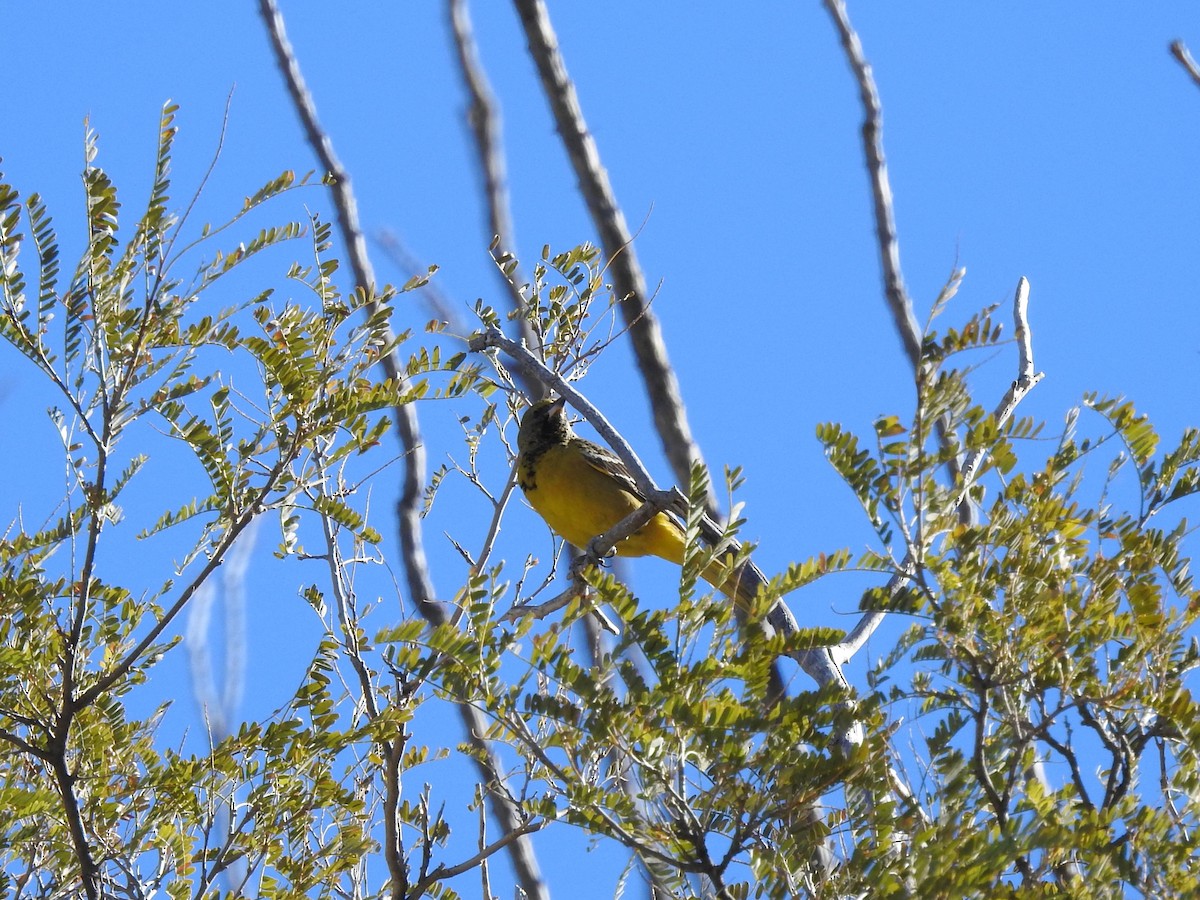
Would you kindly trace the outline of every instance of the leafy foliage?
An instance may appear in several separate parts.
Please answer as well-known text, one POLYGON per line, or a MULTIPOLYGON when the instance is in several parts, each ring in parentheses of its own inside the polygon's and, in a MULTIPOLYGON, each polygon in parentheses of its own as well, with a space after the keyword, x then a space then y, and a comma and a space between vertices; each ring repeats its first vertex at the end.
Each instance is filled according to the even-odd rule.
POLYGON ((370 717, 342 723, 329 672, 342 641, 329 636, 291 706, 218 742, 201 758, 162 748, 155 735, 163 709, 146 719, 130 718, 122 701, 179 639, 172 626, 256 517, 278 510, 294 525, 305 512, 325 524, 329 538, 368 546, 381 538, 347 499, 355 487, 338 481, 339 466, 379 443, 389 421, 380 413, 423 394, 423 384, 375 379, 372 368, 400 345, 390 326, 392 291, 340 293, 327 225, 315 218, 272 226, 190 268, 193 257, 308 180, 286 172, 251 195, 231 218, 190 238, 169 204, 175 106, 163 109, 153 183, 146 209, 130 228, 114 184, 97 162, 97 136, 88 131, 84 178, 88 238, 69 282, 59 283, 60 248, 48 212, 37 194, 22 203, 15 187, 0 183, 0 337, 43 374, 60 398, 51 420, 60 431, 71 477, 61 516, 39 529, 11 531, 0 542, 0 740, 8 747, 0 785, 7 814, 0 826, 0 879, 33 895, 133 896, 162 885, 172 896, 198 896, 217 889, 217 877, 254 877, 260 895, 291 895, 361 879, 365 856, 378 846, 360 787, 383 777, 352 748, 376 745, 399 760, 415 695, 397 691, 393 704, 374 703, 370 717), (166 433, 190 452, 207 478, 208 492, 168 511, 139 533, 143 541, 168 530, 191 544, 173 576, 151 591, 106 581, 102 573, 111 557, 100 551, 124 532, 122 502, 149 457, 143 450, 165 422, 166 433), (286 274, 312 301, 275 303, 272 290, 247 292, 248 299, 214 313, 206 299, 218 283, 236 293, 251 275, 246 264, 303 238, 313 261, 286 274), (36 251, 36 294, 26 288, 26 239, 36 251), (200 364, 215 357, 228 361, 229 375, 200 364), (243 389, 258 373, 259 397, 243 389))
MULTIPOLYGON (((964 357, 1002 345, 994 308, 934 333, 962 281, 957 272, 935 303, 917 371, 913 417, 882 416, 866 439, 835 423, 818 429, 828 458, 866 514, 878 542, 853 563, 845 550, 801 560, 763 586, 746 622, 698 580, 738 531, 739 510, 712 547, 700 543, 707 477, 697 468, 681 515, 689 540, 677 594, 638 598, 601 566, 580 568, 557 604, 534 605, 556 572, 530 556, 518 574, 491 554, 514 484, 492 491, 485 459, 511 456, 515 385, 502 406, 479 358, 431 343, 378 375, 410 336, 391 330, 392 288, 339 290, 329 227, 316 215, 254 230, 249 219, 309 181, 285 172, 251 195, 227 221, 191 232, 172 208, 170 172, 175 107, 164 108, 149 202, 132 225, 87 135, 86 244, 67 281, 46 204, 0 181, 0 335, 58 394, 52 416, 70 476, 62 503, 40 527, 12 526, 0 541, 0 800, 0 888, 29 896, 341 896, 458 897, 450 879, 478 869, 520 836, 564 825, 622 845, 658 892, 700 897, 1069 895, 1182 897, 1196 894, 1197 708, 1188 682, 1200 659, 1193 638, 1200 598, 1189 571, 1191 530, 1179 511, 1200 489, 1200 431, 1163 450, 1151 424, 1126 399, 1086 396, 1051 442, 1042 424, 978 402, 964 357), (282 523, 278 557, 322 562, 323 577, 297 590, 321 621, 322 637, 292 698, 270 717, 212 734, 204 752, 164 746, 159 729, 167 707, 139 719, 129 697, 178 641, 178 622, 256 519, 270 513, 282 523), (460 549, 465 571, 441 622, 368 618, 380 606, 359 595, 355 572, 386 560, 356 461, 385 441, 391 412, 424 396, 485 403, 482 415, 462 418, 467 460, 440 468, 426 494, 426 512, 449 475, 458 473, 489 502, 493 521, 480 553, 460 549), (883 614, 912 622, 858 695, 842 680, 813 690, 787 659, 849 660, 846 635, 828 628, 770 635, 756 617, 792 592, 853 567, 887 583, 863 595, 864 620, 883 614), (433 770, 451 749, 419 734, 421 704, 439 699, 485 717, 459 750, 480 767, 472 798, 480 829, 465 851, 433 770), (145 522, 126 523, 131 486, 141 484, 162 433, 194 461, 200 492, 171 491, 145 522), (121 571, 100 551, 135 530, 145 547, 168 536, 186 547, 170 574, 121 571), (281 299, 254 274, 290 244, 308 256, 283 274, 300 297, 281 299), (482 805, 500 796, 513 813, 504 833, 488 838, 482 805), (589 630, 606 609, 621 624, 609 644, 589 630), (792 679, 781 693, 771 671, 781 664, 792 679), (231 306, 207 303, 218 283, 231 306)), ((537 338, 535 375, 577 380, 613 337, 599 333, 616 303, 595 247, 542 253, 519 310, 537 338)), ((505 318, 480 302, 485 328, 505 318)))
POLYGON ((904 754, 917 785, 907 852, 899 856, 862 842, 855 853, 874 896, 992 896, 1015 884, 1099 896, 1189 896, 1195 891, 1194 806, 1197 709, 1187 680, 1200 658, 1192 638, 1200 605, 1184 546, 1190 530, 1182 517, 1165 526, 1177 502, 1193 493, 1200 457, 1194 432, 1157 458, 1158 436, 1127 400, 1089 396, 1082 402, 1107 430, 1090 439, 1076 436, 1077 410, 1045 463, 1019 466, 1018 444, 1036 447, 1037 423, 1013 419, 998 428, 992 415, 973 403, 962 372, 942 368, 947 350, 984 344, 994 330, 974 318, 971 325, 942 339, 927 337, 915 421, 907 428, 894 416, 876 422, 877 453, 860 450, 857 439, 833 424, 820 430, 828 455, 867 512, 890 559, 915 561, 910 569, 893 563, 900 585, 886 607, 916 618, 896 650, 872 673, 881 705, 914 710, 924 723, 925 753, 904 754), (940 482, 937 471, 965 451, 984 451, 990 480, 940 482), (1115 444, 1100 491, 1084 476, 1084 466, 1115 444), (1134 509, 1122 513, 1111 498, 1116 494, 1135 497, 1134 509), (1133 462, 1133 491, 1121 490, 1127 462, 1133 462), (941 439, 926 425, 938 417, 946 430, 941 439), (973 513, 964 519, 964 491, 973 513))

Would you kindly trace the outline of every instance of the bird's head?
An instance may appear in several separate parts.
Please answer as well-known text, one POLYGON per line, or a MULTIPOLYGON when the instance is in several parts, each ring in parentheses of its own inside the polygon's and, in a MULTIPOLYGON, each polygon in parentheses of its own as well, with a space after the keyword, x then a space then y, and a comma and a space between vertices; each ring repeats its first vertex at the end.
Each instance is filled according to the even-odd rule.
POLYGON ((571 435, 572 431, 565 410, 565 397, 554 399, 546 399, 538 401, 528 408, 521 419, 518 436, 518 451, 525 452, 547 444, 565 442, 571 435))

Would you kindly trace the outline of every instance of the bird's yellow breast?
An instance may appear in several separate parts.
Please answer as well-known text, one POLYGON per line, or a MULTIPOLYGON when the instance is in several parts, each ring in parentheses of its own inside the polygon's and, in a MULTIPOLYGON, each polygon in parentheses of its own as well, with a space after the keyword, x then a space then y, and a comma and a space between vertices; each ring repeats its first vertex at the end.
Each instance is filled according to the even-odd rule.
MULTIPOLYGON (((609 530, 641 506, 641 500, 627 490, 611 475, 593 466, 579 450, 568 443, 551 445, 523 465, 519 477, 527 500, 558 535, 577 548, 585 548, 594 537, 609 530)), ((681 565, 684 551, 683 533, 666 515, 659 513, 638 531, 617 545, 616 552, 623 556, 656 555, 681 565)))

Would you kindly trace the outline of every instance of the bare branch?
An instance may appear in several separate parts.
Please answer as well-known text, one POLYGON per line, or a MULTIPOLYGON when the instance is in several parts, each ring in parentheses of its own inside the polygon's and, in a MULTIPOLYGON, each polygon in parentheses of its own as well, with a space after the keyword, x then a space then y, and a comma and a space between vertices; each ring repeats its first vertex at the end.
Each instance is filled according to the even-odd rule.
MULTIPOLYGON (((448 12, 459 68, 470 99, 466 117, 472 136, 486 201, 489 241, 495 241, 495 251, 517 257, 517 247, 512 221, 507 184, 506 164, 501 137, 501 125, 498 105, 482 65, 474 38, 467 0, 448 0, 448 12)), ((514 310, 523 313, 526 302, 518 286, 526 281, 519 273, 509 278, 496 266, 514 310)), ((521 338, 530 346, 536 345, 536 336, 527 317, 520 315, 517 320, 521 338)), ((533 382, 522 385, 529 392, 533 382)))
POLYGON ((1170 51, 1189 75, 1199 88, 1200 86, 1200 68, 1184 43, 1180 40, 1174 40, 1170 46, 1170 51))
MULTIPOLYGON (((357 287, 372 296, 375 280, 357 210, 357 205, 348 174, 336 155, 330 138, 320 125, 312 96, 306 85, 286 33, 282 15, 275 0, 260 0, 259 7, 280 69, 311 148, 328 174, 340 232, 347 252, 357 287)), ((409 403, 394 408, 398 431, 405 454, 406 466, 398 508, 401 543, 410 598, 421 609, 434 604, 435 592, 424 552, 419 513, 425 475, 425 449, 420 435, 415 406, 409 403)), ((387 377, 403 384, 408 381, 394 351, 381 359, 387 377)), ((367 314, 373 317, 378 310, 378 302, 373 300, 367 306, 367 314)))
MULTIPOLYGON (((886 299, 905 351, 915 372, 920 369, 922 337, 902 275, 892 195, 882 140, 882 108, 872 72, 857 34, 852 26, 844 0, 825 0, 825 6, 835 24, 848 62, 858 85, 864 116, 862 134, 864 150, 874 201, 877 243, 881 261, 886 299)), ((1042 376, 1033 372, 1031 336, 1027 320, 1028 283, 1023 277, 1018 284, 1014 305, 1019 351, 1019 375, 994 414, 998 426, 1002 426, 1024 396, 1042 376)), ((886 617, 886 611, 871 611, 866 614, 839 645, 829 648, 829 663, 841 678, 840 669, 865 643, 886 617)), ((973 514, 967 496, 985 452, 978 450, 961 466, 952 458, 946 463, 951 476, 961 486, 957 504, 962 521, 969 522, 973 514)), ((892 595, 915 574, 916 561, 910 550, 884 589, 892 595)), ((944 420, 936 423, 938 440, 946 447, 950 437, 944 420)))
POLYGON ((547 819, 532 819, 484 847, 473 856, 453 866, 439 865, 433 869, 412 888, 411 896, 419 896, 436 882, 447 879, 471 870, 486 860, 500 850, 505 848, 522 837, 542 829, 549 823, 547 819))
POLYGON ((899 259, 899 247, 893 207, 893 197, 889 181, 882 138, 882 109, 871 67, 866 58, 860 41, 850 22, 844 0, 825 0, 824 4, 834 22, 847 58, 857 82, 864 114, 862 137, 875 206, 876 237, 881 260, 886 298, 905 351, 914 369, 919 365, 921 350, 921 330, 913 311, 913 306, 905 285, 899 259))
MULTIPOLYGON (((638 365, 653 412, 655 425, 677 482, 687 484, 693 463, 703 464, 701 453, 691 434, 678 382, 668 358, 659 323, 648 307, 646 281, 632 244, 632 237, 599 156, 597 145, 585 122, 574 86, 569 77, 544 0, 514 0, 542 85, 609 265, 638 365)), ((717 514, 711 495, 706 502, 711 514, 717 514)))
MULTIPOLYGON (((1012 383, 993 414, 998 429, 1004 426, 1026 394, 1044 377, 1043 373, 1035 373, 1034 368, 1031 333, 1028 324, 1028 305, 1029 283, 1026 278, 1020 277, 1015 294, 1013 314, 1019 351, 1019 366, 1018 377, 1012 383)), ((962 467, 962 480, 959 492, 959 503, 963 502, 975 477, 977 469, 986 455, 985 448, 978 448, 967 457, 962 467)))
MULTIPOLYGON (((893 198, 889 180, 882 136, 882 107, 871 67, 865 56, 860 40, 850 21, 844 0, 825 0, 825 5, 837 28, 846 57, 858 85, 863 112, 862 139, 865 160, 872 188, 877 245, 881 263, 886 301, 905 352, 915 374, 919 371, 922 342, 922 330, 915 316, 912 300, 907 291, 902 273, 893 198)), ((935 424, 939 441, 946 447, 949 441, 945 420, 939 419, 935 424)), ((956 481, 959 476, 957 459, 949 456, 946 465, 950 477, 956 481)), ((967 524, 974 517, 970 504, 960 506, 960 520, 967 524)))
POLYGON ((587 587, 573 580, 568 588, 549 600, 539 604, 525 604, 515 605, 506 612, 497 618, 497 622, 506 623, 516 622, 526 618, 541 619, 567 606, 575 599, 583 595, 587 587))
POLYGON ((480 551, 473 563, 473 569, 477 574, 485 569, 500 531, 502 518, 509 501, 517 486, 517 470, 515 464, 511 469, 509 477, 499 497, 493 501, 493 516, 480 551))
MULTIPOLYGON (((569 588, 545 603, 516 605, 498 618, 497 622, 515 622, 525 618, 542 619, 567 606, 576 598, 585 597, 590 593, 590 587, 575 575, 569 588)), ((620 630, 604 612, 598 608, 589 609, 589 621, 593 621, 601 628, 613 635, 620 635, 620 630)))

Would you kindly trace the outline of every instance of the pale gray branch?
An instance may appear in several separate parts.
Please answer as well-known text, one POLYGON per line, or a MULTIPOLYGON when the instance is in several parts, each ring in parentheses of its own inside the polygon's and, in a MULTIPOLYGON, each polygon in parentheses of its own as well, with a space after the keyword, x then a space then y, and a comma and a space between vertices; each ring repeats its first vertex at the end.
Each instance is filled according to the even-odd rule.
POLYGON ((416 884, 412 891, 412 896, 420 896, 430 887, 437 882, 454 877, 478 866, 497 852, 507 847, 524 836, 544 828, 547 823, 546 819, 536 819, 524 824, 518 829, 507 833, 483 848, 473 856, 458 864, 450 866, 440 865, 429 872, 427 876, 416 884))
MULTIPOLYGON (((575 599, 586 597, 591 589, 584 582, 573 579, 570 587, 549 600, 539 604, 527 604, 515 605, 502 615, 497 618, 498 622, 507 623, 516 622, 527 618, 542 619, 566 607, 575 599)), ((613 635, 620 635, 620 630, 602 610, 593 606, 588 611, 598 626, 613 635)))
MULTIPOLYGON (((872 190, 877 245, 881 263, 886 301, 905 352, 915 373, 919 372, 922 343, 922 330, 916 318, 912 300, 906 288, 900 262, 900 253, 893 198, 884 151, 881 102, 871 67, 865 56, 860 40, 850 21, 844 0, 825 0, 825 5, 836 26, 847 60, 858 86, 863 113, 862 140, 864 155, 872 190)), ((945 446, 950 440, 945 420, 939 419, 935 424, 939 441, 945 446)), ((947 457, 946 466, 951 479, 958 480, 958 459, 947 457)), ((967 504, 960 508, 960 520, 969 525, 973 516, 972 508, 967 504)))
MULTIPOLYGON (((649 308, 646 281, 632 244, 632 237, 600 159, 597 144, 584 119, 576 90, 568 74, 544 0, 514 0, 548 102, 604 251, 637 362, 652 409, 655 425, 677 482, 688 483, 693 463, 703 464, 701 453, 691 434, 677 379, 668 358, 659 323, 649 308)), ((705 502, 711 514, 717 515, 712 496, 705 502)))
POLYGON ((1176 40, 1170 44, 1170 52, 1179 62, 1198 87, 1200 87, 1200 68, 1197 64, 1186 45, 1180 40, 1176 40))
POLYGON ((877 243, 881 261, 886 298, 905 351, 914 369, 919 365, 921 353, 921 329, 916 319, 902 274, 892 195, 882 140, 882 109, 871 67, 865 56, 859 37, 851 25, 844 0, 824 0, 824 4, 835 24, 845 53, 858 85, 864 115, 862 139, 874 202, 877 243))
MULTIPOLYGON (((358 287, 373 293, 374 279, 348 176, 334 153, 331 140, 318 123, 314 102, 305 84, 285 30, 283 19, 275 0, 260 0, 259 8, 291 98, 304 127, 309 143, 332 179, 332 191, 341 231, 358 287)), ((415 404, 410 403, 394 408, 399 435, 405 451, 406 466, 400 498, 397 504, 400 541, 410 599, 432 625, 444 624, 449 616, 437 601, 423 546, 420 512, 425 478, 425 449, 419 433, 415 404)), ((480 751, 475 757, 489 795, 492 809, 505 834, 516 832, 522 824, 521 812, 499 787, 503 782, 499 761, 490 745, 480 736, 486 732, 486 720, 467 704, 457 705, 471 743, 480 751)), ((524 892, 536 900, 546 900, 548 893, 527 835, 522 835, 510 845, 510 856, 524 892)), ((381 360, 387 376, 402 384, 406 379, 404 370, 393 351, 381 360)), ((377 312, 374 302, 368 309, 369 316, 377 312)))
MULTIPOLYGON (((311 148, 328 174, 340 232, 345 245, 357 287, 373 297, 375 277, 368 253, 349 176, 336 155, 330 138, 319 123, 314 100, 304 81, 298 62, 287 36, 282 15, 275 0, 260 0, 259 7, 290 97, 299 116, 311 148)), ((435 593, 424 552, 420 520, 420 507, 425 477, 425 449, 420 435, 415 405, 408 403, 394 408, 398 431, 405 453, 406 467, 398 509, 401 541, 410 598, 419 608, 435 605, 435 593)), ((381 363, 388 378, 404 384, 408 379, 394 351, 383 357, 381 363)), ((368 305, 368 316, 374 316, 378 309, 377 301, 368 305)))
MULTIPOLYGON (((489 241, 495 241, 493 255, 517 257, 517 248, 509 201, 505 159, 501 137, 501 124, 497 101, 486 76, 474 38, 467 0, 448 0, 448 12, 459 68, 470 99, 467 116, 483 186, 486 204, 489 241)), ((523 313, 527 304, 519 286, 527 281, 517 270, 510 278, 496 265, 495 270, 500 278, 514 310, 523 313)), ((522 314, 517 318, 520 337, 532 347, 537 341, 528 317, 522 314)), ((528 393, 533 384, 522 384, 528 393)))

